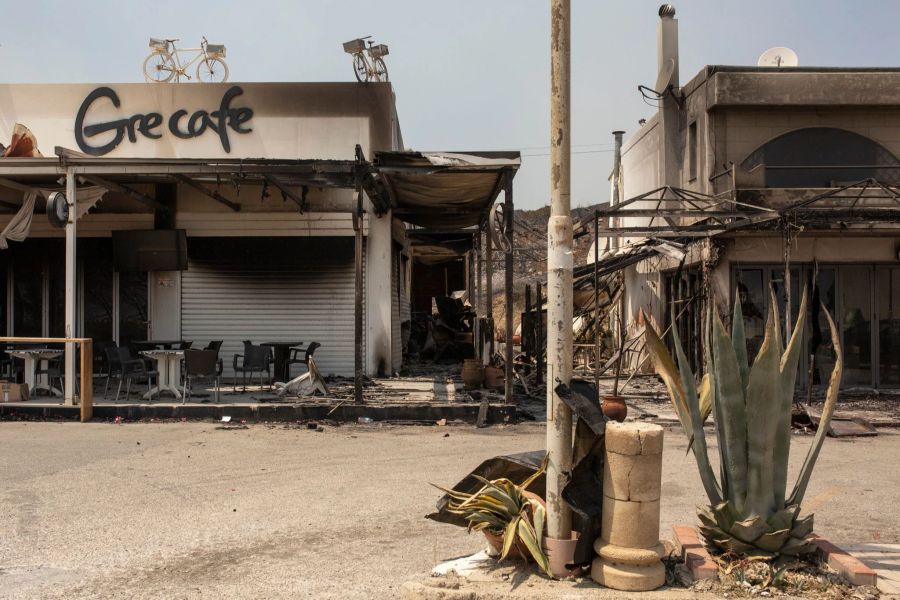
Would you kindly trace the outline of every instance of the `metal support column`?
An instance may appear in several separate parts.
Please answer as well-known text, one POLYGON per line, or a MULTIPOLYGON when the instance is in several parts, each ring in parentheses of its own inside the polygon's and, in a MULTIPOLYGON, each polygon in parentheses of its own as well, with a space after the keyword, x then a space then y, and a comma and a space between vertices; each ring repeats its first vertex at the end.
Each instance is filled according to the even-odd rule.
POLYGON ((483 260, 482 253, 482 240, 480 230, 475 238, 476 280, 476 298, 473 304, 476 311, 476 318, 474 324, 474 334, 473 338, 475 346, 475 351, 477 359, 483 359, 483 346, 481 342, 482 332, 481 321, 484 315, 483 308, 482 266, 483 260))
POLYGON ((599 302, 599 249, 599 211, 595 211, 594 220, 594 256, 593 277, 594 293, 593 297, 594 305, 594 340, 595 344, 594 371, 594 380, 596 389, 598 393, 597 401, 599 401, 601 358, 601 344, 600 340, 601 324, 601 320, 599 302))
POLYGON ((485 236, 486 242, 485 246, 486 296, 486 309, 485 313, 486 319, 486 329, 488 348, 488 354, 487 359, 490 360, 493 356, 494 348, 493 303, 493 264, 492 255, 493 253, 491 233, 488 225, 485 229, 485 236))
POLYGON ((543 381, 544 359, 545 354, 544 339, 543 312, 542 285, 539 280, 536 285, 536 309, 535 342, 536 366, 535 383, 539 386, 543 381))
POLYGON ((363 404, 363 385, 364 367, 363 344, 363 312, 364 308, 363 287, 363 220, 364 216, 361 186, 357 186, 355 193, 356 205, 356 211, 353 216, 353 222, 355 234, 355 327, 354 336, 355 358, 354 381, 354 395, 355 403, 363 404))
POLYGON ((513 342, 513 320, 514 264, 514 249, 513 230, 514 214, 512 173, 507 172, 505 176, 505 202, 504 206, 505 228, 505 233, 508 239, 509 249, 505 254, 505 381, 505 399, 507 403, 512 402, 515 375, 513 360, 514 353, 513 342))
POLYGON ((568 406, 554 391, 558 384, 570 384, 573 358, 572 306, 573 280, 573 229, 571 215, 570 184, 570 19, 571 11, 570 0, 551 0, 551 116, 550 120, 551 162, 551 207, 548 225, 547 294, 548 300, 547 355, 547 450, 549 459, 546 477, 547 537, 569 541, 572 527, 572 511, 560 496, 572 469, 572 413, 568 406))
MULTIPOLYGON (((67 169, 66 178, 66 199, 69 209, 69 215, 65 228, 65 338, 71 338, 77 337, 77 300, 76 258, 77 236, 76 180, 72 169, 67 169)), ((64 402, 68 405, 75 405, 76 374, 77 370, 76 359, 76 345, 68 341, 65 345, 64 364, 64 402)), ((82 386, 91 386, 93 381, 83 381, 82 386)))

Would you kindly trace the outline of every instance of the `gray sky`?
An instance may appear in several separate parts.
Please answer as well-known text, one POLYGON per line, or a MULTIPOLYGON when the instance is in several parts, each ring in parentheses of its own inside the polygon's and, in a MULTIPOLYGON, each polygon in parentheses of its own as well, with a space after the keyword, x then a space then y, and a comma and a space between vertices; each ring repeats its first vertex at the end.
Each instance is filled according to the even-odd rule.
MULTIPOLYGON (((516 183, 516 206, 533 209, 548 203, 549 41, 549 0, 430 0, 334 1, 217 0, 213 1, 39 0, 0 0, 4 26, 0 32, 0 82, 142 82, 141 66, 150 36, 180 37, 186 45, 197 46, 201 35, 227 46, 231 81, 353 81, 351 59, 340 49, 343 41, 370 34, 391 47, 386 63, 397 94, 398 109, 406 146, 420 150, 520 149, 526 157, 516 183)), ((899 66, 896 27, 900 17, 899 0, 741 0, 683 0, 675 3, 680 24, 681 81, 688 81, 704 64, 753 64, 767 47, 786 45, 796 50, 803 66, 899 66)), ((573 0, 572 96, 573 100, 573 206, 608 200, 607 177, 611 168, 611 130, 635 131, 638 119, 653 112, 636 91, 637 84, 652 85, 656 77, 655 30, 659 0, 573 0)))

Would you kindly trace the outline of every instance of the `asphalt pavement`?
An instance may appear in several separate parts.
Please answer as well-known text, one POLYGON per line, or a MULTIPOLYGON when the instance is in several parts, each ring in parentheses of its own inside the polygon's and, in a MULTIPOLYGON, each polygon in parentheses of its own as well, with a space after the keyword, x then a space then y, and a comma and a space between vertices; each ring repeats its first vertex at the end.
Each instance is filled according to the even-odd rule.
MULTIPOLYGON (((538 423, 476 429, 470 426, 424 427, 362 425, 327 427, 321 432, 294 425, 255 425, 226 429, 215 423, 76 423, 0 422, 0 598, 396 598, 401 584, 444 560, 474 552, 484 546, 480 536, 424 519, 440 493, 428 484, 452 485, 486 457, 544 447, 544 426, 538 423)), ((894 509, 900 490, 896 469, 900 456, 900 435, 894 430, 882 430, 877 438, 827 440, 807 496, 808 506, 816 512, 816 531, 839 543, 900 543, 900 525, 894 509)), ((680 430, 668 430, 664 457, 662 534, 666 536, 675 522, 694 522, 694 507, 703 501, 699 477, 680 430)), ((792 467, 798 468, 812 437, 795 435, 792 467)))

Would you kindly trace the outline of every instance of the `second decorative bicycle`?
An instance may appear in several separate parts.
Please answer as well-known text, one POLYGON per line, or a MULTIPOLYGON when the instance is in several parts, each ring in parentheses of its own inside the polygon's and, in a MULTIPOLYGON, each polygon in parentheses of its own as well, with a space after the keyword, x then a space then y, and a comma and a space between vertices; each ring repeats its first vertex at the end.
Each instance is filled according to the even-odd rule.
POLYGON ((198 63, 196 68, 195 75, 198 81, 214 83, 228 81, 228 68, 224 60, 226 50, 224 45, 209 44, 203 36, 200 48, 187 48, 179 49, 174 45, 179 39, 165 39, 150 38, 151 53, 147 56, 143 64, 143 70, 145 78, 148 82, 161 83, 170 82, 173 78, 177 83, 182 77, 192 79, 186 72, 194 63, 198 63), (196 52, 190 60, 183 64, 179 54, 196 52))

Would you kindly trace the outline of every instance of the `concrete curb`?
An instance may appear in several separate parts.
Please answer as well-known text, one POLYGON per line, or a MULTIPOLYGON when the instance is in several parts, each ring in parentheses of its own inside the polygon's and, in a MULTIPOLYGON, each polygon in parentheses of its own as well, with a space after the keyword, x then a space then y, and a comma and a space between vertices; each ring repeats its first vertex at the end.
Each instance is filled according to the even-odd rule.
MULTIPOLYGON (((340 422, 355 422, 361 417, 367 417, 375 421, 405 421, 433 423, 442 419, 476 423, 480 404, 435 405, 431 404, 371 405, 344 404, 336 406, 325 404, 295 404, 273 403, 245 404, 189 404, 161 403, 157 404, 113 404, 93 405, 93 416, 95 420, 112 420, 118 417, 125 420, 169 419, 214 420, 219 421, 224 416, 231 416, 233 421, 298 421, 327 419, 340 422)), ((0 404, 0 416, 5 416, 52 420, 67 419, 78 420, 80 413, 80 406, 52 405, 0 404)), ((489 406, 487 424, 517 422, 517 407, 510 404, 495 404, 489 406)))

